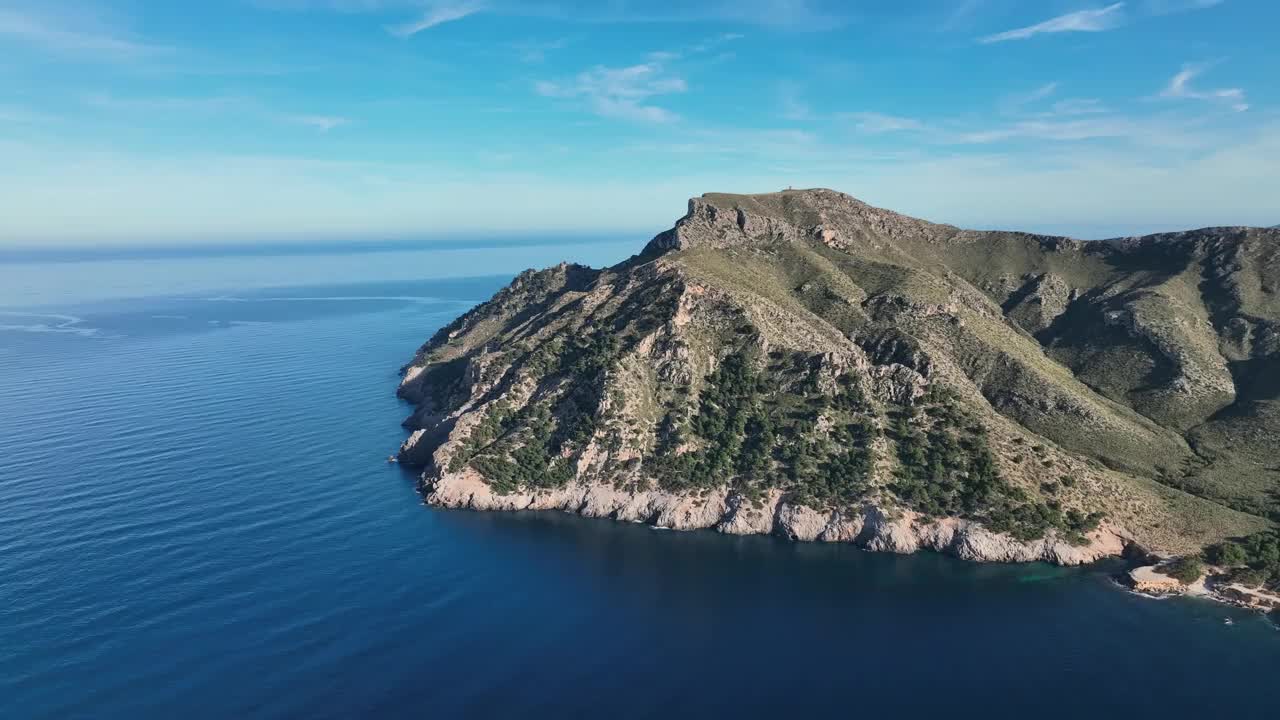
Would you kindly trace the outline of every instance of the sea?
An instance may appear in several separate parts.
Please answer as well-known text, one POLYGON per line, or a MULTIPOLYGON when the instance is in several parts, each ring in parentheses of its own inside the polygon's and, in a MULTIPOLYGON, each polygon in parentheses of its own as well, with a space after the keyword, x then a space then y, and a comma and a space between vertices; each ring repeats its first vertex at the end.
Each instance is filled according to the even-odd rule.
POLYGON ((435 330, 502 287, 518 270, 569 260, 598 265, 622 259, 640 247, 643 238, 506 239, 492 242, 2 252, 0 256, 0 718, 711 718, 849 717, 1012 718, 1185 717, 1276 718, 1280 707, 1280 631, 1263 616, 1195 599, 1153 600, 1125 592, 1114 583, 1116 564, 1070 569, 1039 565, 974 564, 938 555, 893 556, 839 546, 670 531, 551 513, 486 514, 426 508, 408 471, 386 461, 405 436, 400 424, 410 409, 394 396, 399 369, 435 330))

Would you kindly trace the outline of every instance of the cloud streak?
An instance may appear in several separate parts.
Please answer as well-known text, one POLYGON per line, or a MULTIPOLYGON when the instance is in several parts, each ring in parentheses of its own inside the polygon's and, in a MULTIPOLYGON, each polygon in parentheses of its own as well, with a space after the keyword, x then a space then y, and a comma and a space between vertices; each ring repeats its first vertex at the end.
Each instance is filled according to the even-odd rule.
POLYGON ((314 115, 302 115, 291 119, 298 124, 312 128, 321 133, 327 133, 335 129, 350 124, 347 118, 336 116, 314 115))
POLYGON ((923 131, 927 129, 926 125, 917 119, 874 112, 856 112, 852 113, 845 113, 841 117, 852 121, 858 131, 869 134, 880 134, 900 132, 910 132, 923 131))
POLYGON ((1227 104, 1236 112, 1248 111, 1249 107, 1244 90, 1240 88, 1223 88, 1201 91, 1192 87, 1192 81, 1207 69, 1207 65, 1185 64, 1181 70, 1171 79, 1166 87, 1160 92, 1159 97, 1167 99, 1191 99, 1217 102, 1227 104))
MULTIPOLYGON (((102 112, 120 113, 149 120, 160 118, 185 118, 197 115, 206 119, 218 114, 243 118, 250 118, 277 124, 306 127, 322 135, 351 124, 351 119, 346 116, 290 112, 273 108, 252 97, 246 96, 120 96, 102 92, 87 94, 82 98, 84 105, 102 112)), ((4 119, 4 107, 0 105, 0 120, 4 119)))
POLYGON ((1000 147, 1004 152, 1015 146, 1099 142, 1106 141, 1134 147, 1173 149, 1195 149, 1211 145, 1216 139, 1194 120, 1181 122, 1169 117, 1140 117, 1111 112, 1094 99, 1068 99, 1053 104, 1048 111, 1022 112, 1009 122, 992 124, 975 124, 970 117, 940 118, 932 121, 872 112, 843 113, 837 117, 854 123, 854 129, 864 135, 906 135, 917 151, 921 143, 941 147, 1000 147))
POLYGON ((434 3, 428 7, 418 19, 414 21, 389 27, 388 31, 392 34, 401 37, 409 37, 443 24, 459 20, 478 13, 484 8, 480 2, 462 2, 460 3, 434 3))
POLYGON ((1147 0, 1146 5, 1147 11, 1154 15, 1165 15, 1211 8, 1223 4, 1224 0, 1147 0))
POLYGON ((839 4, 812 0, 708 0, 701 2, 663 3, 635 0, 555 0, 551 2, 536 2, 532 0, 496 0, 495 12, 517 16, 543 17, 580 23, 599 24, 724 23, 762 27, 798 32, 832 30, 846 25, 850 18, 839 4))
POLYGON ((61 53, 89 55, 111 59, 133 59, 168 49, 131 40, 108 32, 82 28, 50 18, 4 8, 0 8, 0 37, 10 37, 25 43, 61 53))
POLYGON ((991 44, 1014 40, 1028 39, 1037 35, 1070 32, 1101 32, 1114 29, 1120 26, 1124 20, 1123 12, 1125 5, 1123 1, 1102 8, 1082 10, 1066 14, 1032 25, 986 36, 979 39, 981 44, 991 44))
POLYGON ((540 82, 535 85, 536 92, 544 97, 557 98, 580 98, 586 100, 593 113, 601 116, 650 123, 668 123, 679 117, 670 111, 647 102, 652 97, 686 92, 687 85, 683 78, 668 74, 661 62, 650 62, 619 68, 599 66, 579 74, 570 82, 540 82))

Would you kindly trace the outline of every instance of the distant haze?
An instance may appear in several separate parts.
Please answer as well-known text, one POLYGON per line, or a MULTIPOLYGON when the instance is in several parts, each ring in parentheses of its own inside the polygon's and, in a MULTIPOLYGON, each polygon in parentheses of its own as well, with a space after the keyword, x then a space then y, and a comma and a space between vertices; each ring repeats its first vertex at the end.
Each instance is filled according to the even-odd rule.
POLYGON ((755 0, 740 3, 430 2, 423 0, 263 0, 175 5, 154 0, 0 0, 0 244, 11 246, 312 242, 509 233, 651 233, 669 226, 689 197, 708 192, 767 192, 789 187, 834 187, 881 207, 963 227, 1024 229, 1092 238, 1207 226, 1272 224, 1280 182, 1279 74, 1273 36, 1280 5, 1242 0, 1103 3, 870 3, 856 7, 834 0, 755 0))

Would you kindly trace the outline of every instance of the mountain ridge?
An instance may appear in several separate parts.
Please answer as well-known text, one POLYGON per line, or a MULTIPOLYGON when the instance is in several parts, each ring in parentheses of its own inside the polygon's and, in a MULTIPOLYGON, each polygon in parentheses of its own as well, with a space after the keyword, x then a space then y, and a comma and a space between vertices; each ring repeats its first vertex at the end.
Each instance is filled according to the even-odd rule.
POLYGON ((755 195, 707 194, 690 200, 686 214, 628 261, 599 271, 570 264, 521 274, 505 289, 436 334, 406 367, 399 394, 417 406, 400 459, 423 468, 422 488, 428 503, 483 509, 553 508, 678 526, 779 533, 803 539, 839 539, 878 549, 930 547, 977 559, 1040 559, 1081 563, 1133 543, 1172 553, 1265 528, 1274 511, 1280 468, 1267 464, 1267 439, 1280 429, 1276 381, 1280 374, 1279 232, 1255 228, 1215 228, 1096 242, 1005 231, 969 231, 879 209, 836 191, 817 189, 755 195))

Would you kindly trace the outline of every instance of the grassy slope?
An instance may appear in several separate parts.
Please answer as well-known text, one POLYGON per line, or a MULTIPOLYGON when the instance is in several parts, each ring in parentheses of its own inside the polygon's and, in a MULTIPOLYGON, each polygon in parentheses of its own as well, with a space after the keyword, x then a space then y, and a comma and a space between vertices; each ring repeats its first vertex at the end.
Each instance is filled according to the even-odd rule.
MULTIPOLYGON (((1150 480, 1164 463, 1194 457, 1181 437, 1129 408, 1096 395, 1065 368, 1044 355, 1033 338, 993 318, 961 309, 964 332, 953 332, 948 322, 932 323, 903 317, 892 324, 920 339, 935 355, 954 359, 959 382, 982 374, 982 358, 1003 357, 1004 371, 978 378, 968 407, 980 410, 1000 437, 1037 437, 1073 455, 1104 460, 1107 466, 1071 467, 1064 471, 1102 478, 1087 488, 1100 491, 1110 515, 1166 550, 1190 550, 1225 535, 1246 534, 1264 526, 1266 522, 1150 480), (1081 423, 1079 417, 1026 412, 994 407, 984 395, 1013 392, 1088 406, 1091 422, 1081 423), (1020 424, 1005 423, 999 412, 1016 417, 1020 424)), ((753 249, 687 251, 669 259, 684 265, 696 280, 717 286, 748 308, 762 302, 781 308, 810 332, 789 328, 790 335, 826 339, 830 347, 838 346, 852 329, 868 332, 876 325, 860 307, 868 298, 886 294, 905 294, 917 301, 944 303, 950 298, 946 284, 935 276, 897 264, 864 261, 820 247, 786 245, 766 253, 753 249), (809 300, 819 294, 825 302, 809 300)), ((1042 471, 1031 462, 1019 478, 1025 486, 1032 487, 1064 470, 1042 471)), ((1028 439, 1020 445, 1007 444, 1006 460, 1038 441, 1028 439)), ((796 344, 806 350, 821 351, 824 344, 796 344)))
MULTIPOLYGON (((995 403, 1004 413, 1065 448, 1168 487, 1183 488, 1219 504, 1265 516, 1280 508, 1280 466, 1270 444, 1280 437, 1280 364, 1276 336, 1280 323, 1280 250, 1276 233, 1263 230, 1186 233, 1134 241, 1090 243, 1009 232, 978 233, 904 219, 920 232, 900 234, 889 244, 865 242, 876 234, 854 226, 845 233, 854 240, 844 252, 794 249, 782 254, 769 293, 774 303, 787 289, 808 312, 816 309, 801 286, 817 282, 832 285, 830 270, 838 269, 859 291, 842 293, 852 304, 881 293, 901 294, 921 303, 942 301, 947 286, 919 276, 957 278, 998 305, 1008 302, 1028 280, 1052 272, 1080 295, 1059 323, 1039 335, 1043 347, 982 318, 966 323, 965 332, 945 343, 945 351, 972 365, 995 354, 1007 356, 1019 370, 996 378, 1005 388, 1022 386, 1036 396, 1073 398, 1100 410, 1104 423, 1081 423, 1071 416, 1038 417, 995 403), (1209 391, 1179 392, 1177 373, 1227 377, 1219 369, 1228 367, 1238 397, 1209 391), (1231 351, 1231 321, 1240 316, 1250 319, 1253 347, 1231 351), (1108 325, 1106 312, 1129 311, 1141 331, 1108 325), (804 252, 827 255, 829 261, 822 271, 804 252)), ((703 198, 717 206, 738 208, 806 227, 833 223, 832 215, 815 210, 802 190, 758 196, 708 195, 703 198)), ((1216 517, 1215 511, 1174 495, 1168 499, 1187 517, 1216 517)), ((835 327, 850 323, 848 312, 830 319, 835 327)), ((743 277, 742 288, 756 287, 743 277)), ((703 257, 700 267, 715 264, 703 257)))

